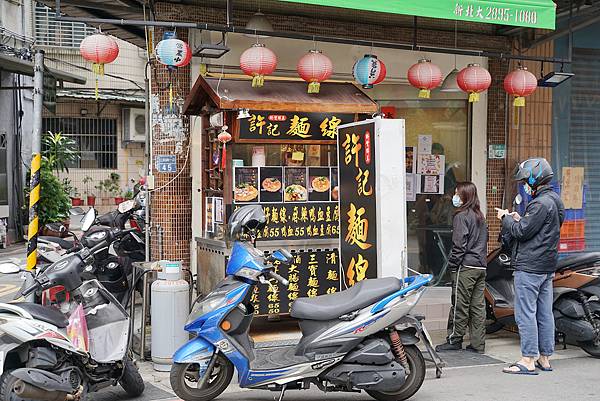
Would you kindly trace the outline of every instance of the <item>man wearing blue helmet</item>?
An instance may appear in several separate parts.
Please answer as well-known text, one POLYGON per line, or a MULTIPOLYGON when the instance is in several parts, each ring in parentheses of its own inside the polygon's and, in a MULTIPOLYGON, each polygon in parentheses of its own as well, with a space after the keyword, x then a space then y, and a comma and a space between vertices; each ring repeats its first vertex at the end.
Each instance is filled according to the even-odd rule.
POLYGON ((564 219, 564 206, 559 196, 551 188, 549 184, 553 177, 553 170, 545 158, 533 158, 522 162, 516 169, 515 180, 522 182, 526 191, 534 198, 527 206, 524 216, 519 216, 516 212, 510 213, 506 210, 498 210, 498 216, 502 221, 502 234, 511 237, 514 243, 512 258, 512 265, 515 270, 514 282, 515 286, 515 317, 519 329, 522 359, 504 369, 504 373, 537 375, 536 367, 543 371, 552 370, 549 360, 554 351, 555 337, 554 319, 552 310, 553 298, 552 282, 558 259, 558 246, 561 226, 564 219))

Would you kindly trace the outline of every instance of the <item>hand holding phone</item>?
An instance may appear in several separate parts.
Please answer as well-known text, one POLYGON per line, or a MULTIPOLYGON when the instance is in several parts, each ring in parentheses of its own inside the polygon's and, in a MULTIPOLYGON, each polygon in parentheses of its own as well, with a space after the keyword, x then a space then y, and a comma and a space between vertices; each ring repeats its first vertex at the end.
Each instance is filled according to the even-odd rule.
POLYGON ((509 211, 506 209, 495 208, 495 209, 497 212, 497 217, 499 220, 503 220, 502 219, 505 215, 509 214, 509 211))

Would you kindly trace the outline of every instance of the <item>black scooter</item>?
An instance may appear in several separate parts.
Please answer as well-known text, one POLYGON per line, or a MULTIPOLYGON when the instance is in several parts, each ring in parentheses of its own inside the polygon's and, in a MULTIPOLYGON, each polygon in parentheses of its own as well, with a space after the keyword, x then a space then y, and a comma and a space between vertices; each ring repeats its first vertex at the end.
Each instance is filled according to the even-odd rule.
MULTIPOLYGON (((578 255, 565 258, 559 261, 553 282, 554 292, 554 300, 553 307, 557 338, 566 346, 567 342, 578 346, 593 357, 600 358, 600 253, 583 253, 578 255)), ((514 270, 511 266, 511 257, 510 244, 501 241, 502 247, 491 252, 488 256, 488 260, 485 295, 487 312, 486 333, 493 333, 503 328, 515 325, 514 308, 515 291, 514 284, 514 270)))

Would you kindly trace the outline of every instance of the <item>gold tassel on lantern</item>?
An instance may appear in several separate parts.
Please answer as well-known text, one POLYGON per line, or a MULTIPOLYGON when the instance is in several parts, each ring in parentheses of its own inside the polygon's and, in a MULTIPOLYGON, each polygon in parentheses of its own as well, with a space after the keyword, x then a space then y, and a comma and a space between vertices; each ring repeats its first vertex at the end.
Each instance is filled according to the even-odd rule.
POLYGON ((476 92, 471 92, 469 95, 469 103, 471 103, 478 102, 480 99, 480 94, 476 92))
POLYGON ((172 85, 173 84, 169 83, 169 106, 171 111, 172 111, 173 97, 173 90, 172 85))
POLYGON ((104 64, 93 63, 92 68, 93 72, 97 75, 104 75, 104 64))
POLYGON ((316 94, 320 92, 320 83, 318 82, 310 82, 308 85, 308 93, 311 94, 316 94))
POLYGON ((418 97, 420 98, 429 99, 430 97, 431 91, 428 89, 420 89, 418 97))
POLYGON ((524 107, 525 105, 525 97, 520 96, 516 96, 518 97, 515 97, 513 104, 516 107, 524 107))
POLYGON ((98 76, 100 76, 104 75, 104 64, 93 63, 92 66, 92 71, 96 74, 95 85, 95 100, 98 101, 99 99, 99 81, 98 76))
POLYGON ((262 75, 255 75, 253 78, 252 82, 252 86, 253 88, 262 87, 264 84, 264 76, 262 75))

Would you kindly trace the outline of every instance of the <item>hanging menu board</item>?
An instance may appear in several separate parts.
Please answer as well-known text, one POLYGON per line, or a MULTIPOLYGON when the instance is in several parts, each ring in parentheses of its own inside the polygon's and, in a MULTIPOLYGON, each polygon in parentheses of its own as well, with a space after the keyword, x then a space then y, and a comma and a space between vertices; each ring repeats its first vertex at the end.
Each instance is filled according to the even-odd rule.
POLYGON ((289 281, 289 286, 284 286, 272 279, 273 286, 255 286, 251 299, 257 315, 282 314, 289 313, 290 307, 294 300, 301 297, 312 297, 339 292, 341 287, 341 276, 338 250, 323 250, 312 252, 301 252, 294 255, 294 261, 289 267, 278 263, 274 270, 289 281))
POLYGON ((294 112, 250 111, 250 118, 238 120, 240 125, 239 133, 236 142, 249 142, 256 143, 260 141, 294 143, 335 143, 337 136, 337 126, 355 121, 354 114, 310 113, 294 112))
MULTIPOLYGON (((338 238, 339 234, 339 206, 337 202, 315 202, 305 203, 280 203, 264 204, 263 208, 266 218, 266 225, 261 231, 257 232, 257 239, 262 240, 279 240, 318 239, 325 239, 338 238)), ((236 207, 240 207, 244 205, 236 205, 236 207)))
POLYGON ((340 224, 341 261, 348 285, 353 285, 366 278, 377 278, 377 201, 375 191, 376 179, 374 135, 375 131, 375 122, 348 126, 339 129, 338 145, 339 161, 340 213, 341 217, 340 224))

